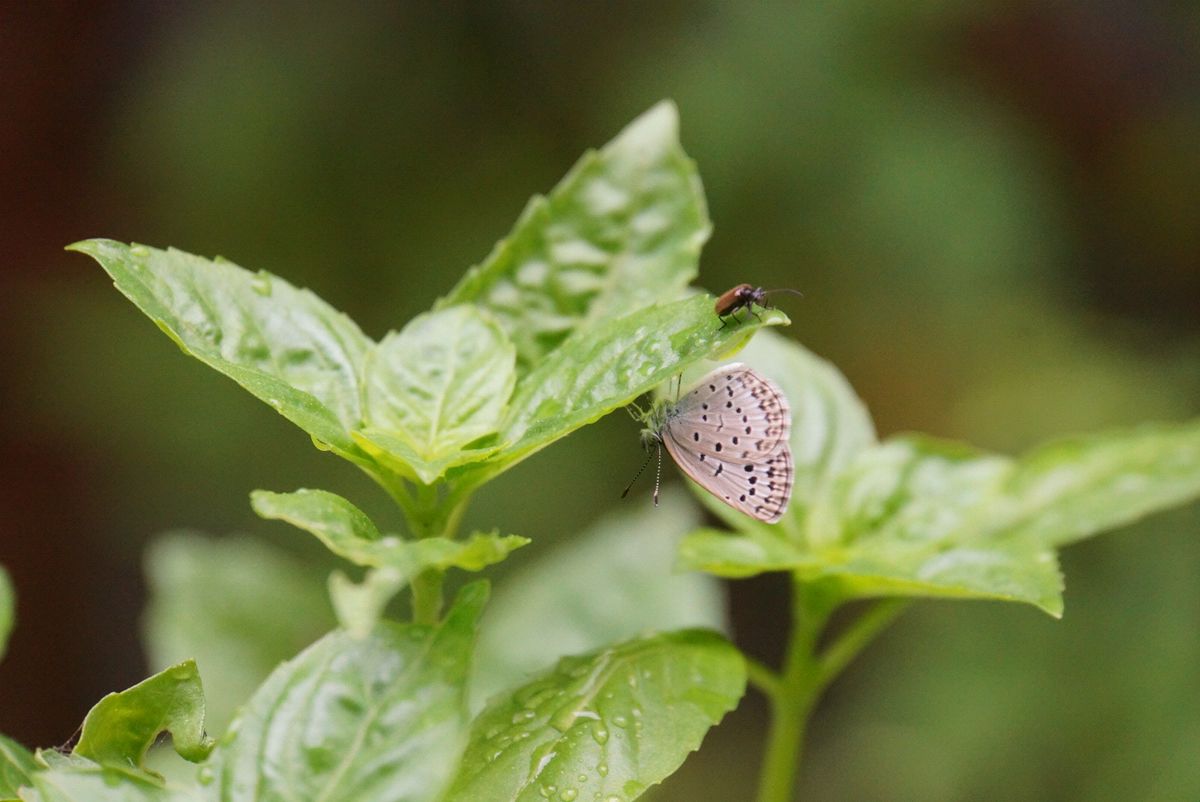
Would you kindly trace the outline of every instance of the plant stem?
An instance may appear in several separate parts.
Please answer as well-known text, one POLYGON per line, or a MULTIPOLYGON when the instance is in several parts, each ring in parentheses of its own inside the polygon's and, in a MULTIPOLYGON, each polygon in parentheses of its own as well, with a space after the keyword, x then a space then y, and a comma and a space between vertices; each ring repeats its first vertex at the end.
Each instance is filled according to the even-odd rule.
POLYGON ((747 677, 750 684, 758 688, 769 700, 777 695, 781 685, 780 677, 771 669, 758 661, 746 656, 747 677))
POLYGON ((818 586, 805 584, 797 580, 793 580, 791 632, 782 670, 774 693, 769 695, 771 719, 767 739, 767 748, 760 776, 758 801, 763 802, 787 802, 791 797, 802 747, 806 722, 819 690, 819 674, 813 654, 816 640, 836 602, 818 586))
POLYGON ((863 613, 839 635, 835 641, 825 648, 818 659, 819 672, 822 689, 830 683, 872 640, 898 617, 909 605, 909 600, 896 598, 877 601, 873 606, 863 613))
POLYGON ((792 626, 782 672, 776 676, 761 664, 751 663, 750 678, 769 698, 771 719, 767 737, 766 752, 760 775, 758 802, 789 802, 792 798, 802 750, 807 720, 822 692, 853 658, 908 605, 902 600, 886 600, 877 603, 852 623, 832 644, 819 654, 816 650, 817 641, 831 614, 842 600, 836 586, 818 583, 808 584, 797 579, 793 581, 792 626))
POLYGON ((428 569, 415 576, 411 583, 413 619, 415 623, 431 625, 438 623, 443 603, 443 586, 444 572, 440 569, 428 569))
MULTIPOLYGON (((453 487, 443 494, 436 486, 417 485, 411 496, 414 504, 404 510, 411 531, 419 538, 441 537, 453 539, 456 535, 469 493, 453 487)), ((438 623, 443 605, 444 570, 440 568, 429 568, 413 578, 411 585, 413 619, 415 623, 432 625, 438 623)))

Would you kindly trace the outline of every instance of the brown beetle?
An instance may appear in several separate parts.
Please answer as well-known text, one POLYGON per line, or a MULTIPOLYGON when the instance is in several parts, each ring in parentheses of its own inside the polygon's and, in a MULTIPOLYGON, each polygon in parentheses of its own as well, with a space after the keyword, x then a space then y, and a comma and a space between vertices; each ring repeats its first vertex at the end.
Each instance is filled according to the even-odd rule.
POLYGON ((742 283, 722 293, 717 299, 714 306, 715 312, 722 321, 722 329, 728 324, 727 317, 733 317, 736 321, 736 314, 740 309, 747 308, 757 319, 758 315, 754 310, 754 306, 766 307, 765 300, 767 295, 778 292, 788 292, 803 296, 799 291, 791 289, 777 289, 767 290, 761 287, 755 287, 747 283, 742 283))

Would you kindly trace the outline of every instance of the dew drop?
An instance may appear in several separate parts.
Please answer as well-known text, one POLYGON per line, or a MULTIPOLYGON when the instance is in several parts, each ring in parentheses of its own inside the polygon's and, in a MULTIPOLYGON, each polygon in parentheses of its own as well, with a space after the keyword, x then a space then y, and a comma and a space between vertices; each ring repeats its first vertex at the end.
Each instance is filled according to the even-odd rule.
POLYGON ((597 771, 599 776, 603 777, 607 776, 608 772, 608 767, 606 763, 600 763, 597 767, 597 771))
POLYGON ((617 716, 613 717, 612 722, 615 726, 619 727, 624 728, 628 725, 628 721, 626 717, 622 715, 617 716))
POLYGON ((602 724, 597 723, 592 725, 591 730, 592 737, 598 744, 603 745, 608 742, 609 732, 602 724))
POLYGON ((530 709, 522 709, 511 716, 511 722, 515 725, 527 722, 533 719, 536 714, 534 710, 530 709))
POLYGON ((197 775, 198 781, 203 785, 210 785, 215 778, 215 774, 211 766, 202 766, 197 775))
POLYGON ((562 802, 573 802, 577 796, 577 790, 573 788, 566 788, 561 791, 559 796, 562 802))

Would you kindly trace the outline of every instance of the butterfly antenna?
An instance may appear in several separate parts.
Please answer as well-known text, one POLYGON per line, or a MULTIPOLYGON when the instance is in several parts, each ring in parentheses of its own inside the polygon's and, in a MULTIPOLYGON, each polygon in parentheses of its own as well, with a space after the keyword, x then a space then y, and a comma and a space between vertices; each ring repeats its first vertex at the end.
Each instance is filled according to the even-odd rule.
POLYGON ((629 484, 624 490, 621 495, 621 498, 625 498, 645 469, 653 455, 647 452, 646 458, 643 463, 629 484))
POLYGON ((678 373, 680 374, 676 374, 676 389, 675 400, 677 404, 681 393, 682 373, 678 373))
POLYGON ((661 478, 662 458, 661 460, 662 447, 661 442, 656 449, 657 457, 657 462, 655 486, 653 497, 654 507, 658 507, 661 478))

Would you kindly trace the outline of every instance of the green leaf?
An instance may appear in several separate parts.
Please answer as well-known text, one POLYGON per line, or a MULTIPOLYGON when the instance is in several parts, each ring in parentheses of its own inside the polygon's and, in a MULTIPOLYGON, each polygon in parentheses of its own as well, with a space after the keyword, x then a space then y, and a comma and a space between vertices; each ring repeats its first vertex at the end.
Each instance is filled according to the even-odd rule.
POLYGON ((207 802, 210 798, 200 787, 186 788, 164 783, 150 776, 115 766, 102 766, 80 761, 54 765, 33 775, 30 784, 33 788, 22 791, 20 799, 26 802, 207 802))
POLYGON ((534 197, 510 233, 479 266, 472 269, 438 306, 474 303, 495 314, 516 345, 522 372, 535 366, 575 331, 659 301, 674 300, 696 274, 699 252, 711 229, 697 171, 678 143, 678 111, 665 101, 641 116, 599 152, 588 152, 546 197, 534 197))
POLYGON ((22 785, 29 785, 31 776, 39 769, 32 754, 19 744, 4 736, 0 735, 0 799, 16 798, 18 790, 22 785))
POLYGON ((1054 615, 1062 613, 1061 584, 1054 548, 1200 497, 1200 421, 1175 425, 1149 425, 1129 431, 1069 438, 1038 448, 1018 460, 980 453, 965 446, 916 437, 898 438, 863 452, 835 483, 821 515, 810 518, 803 543, 790 543, 752 526, 738 537, 704 529, 689 536, 681 546, 682 564, 726 576, 748 576, 764 571, 791 570, 808 579, 835 577, 850 595, 926 595, 992 598, 1032 603, 1054 615))
POLYGON ((760 524, 722 503, 690 481, 689 485, 712 512, 735 528, 747 529, 753 527, 783 535, 793 541, 801 540, 809 517, 823 501, 833 480, 863 451, 876 443, 876 436, 870 415, 845 378, 832 364, 816 356, 799 344, 772 330, 758 333, 736 357, 779 385, 788 401, 792 414, 790 441, 794 468, 792 497, 784 519, 775 525, 760 524))
POLYGON ((632 510, 606 517, 584 532, 510 574, 496 588, 483 621, 471 687, 473 703, 481 703, 497 692, 511 687, 565 655, 582 653, 644 633, 694 627, 725 629, 725 596, 718 580, 700 573, 672 574, 678 539, 699 522, 697 510, 682 494, 667 492, 656 509, 645 499, 632 510))
POLYGON ((206 721, 211 731, 222 732, 238 706, 245 702, 274 668, 328 631, 335 622, 323 585, 324 573, 286 553, 259 540, 246 537, 209 538, 195 533, 179 532, 161 536, 148 547, 144 563, 151 596, 144 621, 145 645, 153 669, 162 669, 192 655, 203 670, 207 701, 206 721))
POLYGON ((646 308, 623 317, 604 321, 567 340, 519 382, 501 438, 509 445, 492 458, 490 471, 497 472, 577 429, 631 402, 700 360, 718 357, 741 347, 761 326, 784 325, 790 321, 780 312, 772 310, 739 325, 720 327, 710 296, 697 296, 680 301, 646 308))
POLYGON ((186 352, 231 378, 317 439, 350 459, 364 459, 348 434, 362 419, 360 392, 362 364, 371 342, 355 323, 307 290, 298 289, 267 272, 252 273, 222 259, 209 260, 173 249, 163 250, 95 238, 68 247, 91 256, 111 275, 116 286, 186 352))
POLYGON ((1150 514, 1200 498, 1200 419, 1181 424, 1148 424, 1131 430, 1072 437, 1051 442, 1020 458, 1006 483, 991 527, 1018 534, 1048 545, 1061 546, 1131 522, 1150 514))
POLYGON ((203 761, 214 745, 204 732, 204 693, 195 662, 188 660, 163 671, 122 692, 110 693, 91 709, 83 722, 81 736, 72 753, 104 765, 144 769, 144 759, 147 751, 160 733, 169 732, 179 755, 192 762, 203 761))
POLYGON ((260 490, 251 494, 252 507, 261 517, 286 521, 317 536, 333 553, 357 565, 373 569, 361 584, 356 584, 340 573, 331 576, 330 590, 339 621, 355 635, 364 636, 373 626, 392 597, 419 573, 430 568, 477 571, 503 560, 512 551, 530 542, 527 538, 514 535, 499 536, 498 532, 473 534, 463 541, 437 537, 409 541, 394 535, 383 536, 364 513, 344 498, 326 491, 303 489, 290 493, 276 493, 260 490))
POLYGON ((291 493, 277 493, 261 490, 253 491, 251 498, 252 507, 261 517, 286 521, 315 535, 335 554, 360 566, 394 568, 407 579, 427 568, 458 568, 470 571, 477 571, 502 560, 513 550, 530 542, 527 538, 514 535, 501 536, 496 533, 476 533, 463 541, 437 537, 414 540, 406 540, 394 535, 383 536, 364 513, 344 498, 326 491, 302 489, 291 493))
POLYGON ((715 633, 691 630, 631 641, 580 657, 563 659, 552 671, 508 695, 494 700, 473 724, 470 741, 458 773, 443 802, 540 802, 546 798, 559 800, 634 799, 675 771, 690 751, 697 749, 706 732, 737 704, 745 689, 745 664, 739 652, 715 633))
POLYGON ((1060 615, 1062 582, 1053 550, 1020 534, 987 531, 987 515, 1011 466, 1010 459, 978 453, 965 446, 916 437, 901 437, 863 452, 832 486, 828 519, 810 519, 805 544, 793 544, 754 527, 742 536, 725 536, 705 530, 689 536, 681 548, 682 564, 728 576, 746 576, 763 571, 790 570, 807 580, 833 578, 842 583, 846 596, 913 595, 998 599, 1031 603, 1053 615, 1060 615))
POLYGON ((8 639, 12 630, 15 613, 15 593, 8 575, 4 568, 0 565, 0 659, 5 655, 8 639))
POLYGON ((460 306, 418 316, 400 332, 387 335, 371 352, 366 363, 366 417, 369 424, 363 438, 379 442, 373 431, 399 439, 417 477, 426 484, 434 482, 467 444, 497 431, 515 382, 515 349, 499 325, 473 306, 460 306))
POLYGON ((928 595, 1025 601, 1055 616, 1062 615, 1062 579, 1053 550, 1015 532, 988 532, 986 519, 1013 461, 979 453, 963 445, 919 437, 899 437, 866 451, 835 481, 827 507, 819 508, 809 521, 808 544, 794 545, 756 529, 738 538, 705 530, 688 536, 680 552, 684 564, 728 576, 748 576, 764 570, 792 570, 809 581, 833 578, 843 585, 848 598, 875 595, 928 595))
POLYGON ((819 566, 819 558, 781 537, 752 527, 745 532, 736 534, 724 530, 701 528, 691 531, 679 546, 679 565, 694 570, 700 570, 728 578, 744 578, 767 572, 784 572, 819 566))
POLYGON ((288 663, 279 667, 249 702, 214 755, 221 802, 376 800, 419 802, 438 799, 461 748, 466 724, 465 690, 477 621, 488 593, 485 582, 466 586, 444 621, 438 627, 381 623, 367 639, 356 639, 343 632, 333 632, 288 663))

